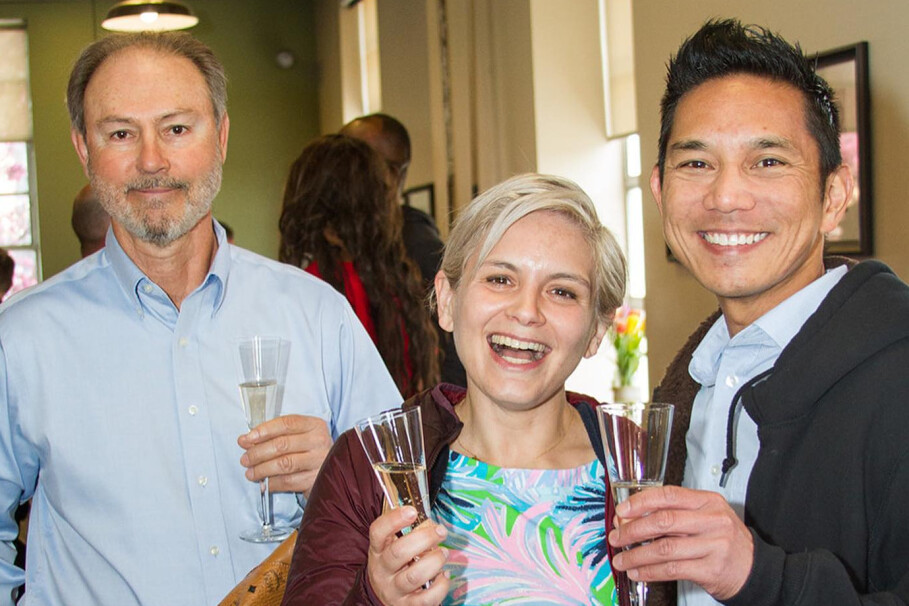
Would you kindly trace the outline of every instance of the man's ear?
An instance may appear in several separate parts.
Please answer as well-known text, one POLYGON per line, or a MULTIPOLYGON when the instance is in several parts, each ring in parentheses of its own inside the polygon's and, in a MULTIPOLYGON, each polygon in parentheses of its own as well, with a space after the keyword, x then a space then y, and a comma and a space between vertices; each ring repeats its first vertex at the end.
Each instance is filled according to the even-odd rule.
POLYGON ((219 131, 219 145, 223 164, 226 160, 228 145, 228 139, 230 124, 229 116, 226 112, 221 119, 219 131))
POLYGON ((854 179, 849 168, 846 164, 842 164, 825 179, 825 186, 823 204, 823 213, 821 229, 822 234, 828 234, 838 226, 843 217, 851 199, 854 186, 854 179))
POLYGON ((452 307, 453 305, 454 292, 444 272, 440 270, 435 277, 434 284, 437 304, 438 322, 441 328, 448 332, 453 332, 454 328, 453 313, 452 307))
POLYGON ((84 135, 83 135, 75 129, 71 129, 71 140, 82 165, 84 174, 88 179, 87 161, 88 163, 88 153, 87 146, 84 135))
POLYGON ((660 175, 659 166, 655 165, 652 170, 650 180, 650 188, 661 216, 663 215, 662 200, 662 187, 660 175))

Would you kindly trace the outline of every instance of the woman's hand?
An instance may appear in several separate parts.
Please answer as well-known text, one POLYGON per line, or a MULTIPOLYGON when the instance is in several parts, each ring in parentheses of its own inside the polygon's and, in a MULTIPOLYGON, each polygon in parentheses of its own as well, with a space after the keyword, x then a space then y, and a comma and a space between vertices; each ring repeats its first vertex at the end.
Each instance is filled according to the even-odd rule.
POLYGON ((395 534, 416 520, 416 510, 409 506, 390 510, 379 517, 370 526, 370 542, 367 564, 367 573, 372 590, 385 606, 434 606, 440 604, 448 592, 449 580, 443 572, 443 567, 447 558, 446 550, 437 546, 447 535, 447 529, 429 520, 400 538, 395 534), (423 588, 428 582, 432 582, 428 589, 423 588))

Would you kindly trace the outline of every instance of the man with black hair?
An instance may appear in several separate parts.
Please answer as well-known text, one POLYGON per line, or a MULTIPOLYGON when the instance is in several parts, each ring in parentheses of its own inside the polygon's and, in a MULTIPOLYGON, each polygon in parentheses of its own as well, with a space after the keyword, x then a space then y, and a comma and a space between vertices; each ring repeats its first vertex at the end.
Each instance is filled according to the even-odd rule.
MULTIPOLYGON (((909 528, 902 510, 909 499, 909 456, 903 444, 909 421, 909 372, 909 288, 879 261, 856 263, 824 256, 824 238, 841 220, 854 183, 839 154, 839 119, 830 89, 798 47, 763 28, 728 20, 709 22, 683 44, 669 65, 657 162, 650 184, 662 217, 664 236, 675 256, 718 299, 720 310, 705 321, 672 362, 653 399, 677 404, 667 472, 667 487, 644 491, 616 508, 624 523, 610 536, 614 547, 649 542, 617 556, 612 564, 634 580, 678 582, 678 605, 799 605, 908 604, 909 596, 909 528)), ((674 586, 655 585, 648 606, 673 603, 674 586)))

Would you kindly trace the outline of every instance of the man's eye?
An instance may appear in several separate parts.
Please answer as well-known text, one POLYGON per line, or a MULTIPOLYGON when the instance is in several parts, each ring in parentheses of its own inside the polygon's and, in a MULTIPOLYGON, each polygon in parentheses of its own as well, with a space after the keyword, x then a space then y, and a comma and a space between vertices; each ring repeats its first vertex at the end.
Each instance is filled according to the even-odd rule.
POLYGON ((706 162, 698 160, 692 160, 684 162, 680 165, 683 168, 703 169, 708 167, 706 162))
POLYGON ((179 135, 183 134, 188 131, 187 127, 186 127, 182 125, 174 125, 176 126, 172 126, 170 130, 174 134, 179 135))
POLYGON ((117 131, 116 131, 111 135, 113 139, 121 140, 126 139, 129 135, 127 131, 123 130, 119 130, 117 131))
POLYGON ((774 158, 764 158, 758 161, 758 165, 762 167, 769 167, 782 166, 784 163, 778 159, 774 158))

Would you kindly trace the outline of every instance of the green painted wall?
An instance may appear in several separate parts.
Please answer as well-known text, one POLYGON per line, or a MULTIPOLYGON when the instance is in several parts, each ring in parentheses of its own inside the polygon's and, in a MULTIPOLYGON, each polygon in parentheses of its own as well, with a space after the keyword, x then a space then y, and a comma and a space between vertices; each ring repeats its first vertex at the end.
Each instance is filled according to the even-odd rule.
MULTIPOLYGON (((214 204, 215 215, 235 228, 237 244, 275 258, 279 237, 277 227, 283 183, 290 165, 307 141, 319 134, 318 117, 315 23, 312 3, 295 0, 270 0, 263 2, 244 0, 189 0, 201 22, 191 33, 213 48, 226 67, 229 79, 230 142, 222 189, 214 204), (291 69, 279 68, 274 59, 279 50, 291 50, 297 61, 291 69)), ((18 18, 27 20, 41 249, 45 279, 79 259, 78 243, 70 227, 71 200, 86 181, 70 141, 68 116, 64 105, 65 87, 71 65, 85 45, 106 33, 99 24, 114 1, 92 0, 64 0, 45 2, 0 2, 0 18, 18 18)))

